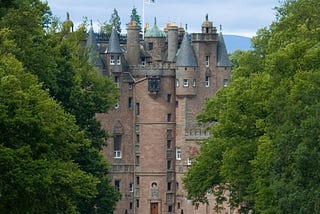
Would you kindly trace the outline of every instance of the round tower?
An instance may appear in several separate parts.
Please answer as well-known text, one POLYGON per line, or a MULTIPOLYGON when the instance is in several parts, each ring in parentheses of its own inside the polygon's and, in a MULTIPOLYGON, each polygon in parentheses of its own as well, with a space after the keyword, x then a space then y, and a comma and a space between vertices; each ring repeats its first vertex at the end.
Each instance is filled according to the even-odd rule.
POLYGON ((167 28, 168 32, 167 36, 168 44, 168 61, 172 61, 171 62, 175 60, 175 58, 178 48, 178 27, 176 25, 172 24, 170 24, 167 28))
POLYGON ((129 65, 138 65, 140 62, 140 48, 139 33, 140 29, 139 26, 136 25, 135 21, 132 20, 129 24, 127 30, 127 61, 129 65))

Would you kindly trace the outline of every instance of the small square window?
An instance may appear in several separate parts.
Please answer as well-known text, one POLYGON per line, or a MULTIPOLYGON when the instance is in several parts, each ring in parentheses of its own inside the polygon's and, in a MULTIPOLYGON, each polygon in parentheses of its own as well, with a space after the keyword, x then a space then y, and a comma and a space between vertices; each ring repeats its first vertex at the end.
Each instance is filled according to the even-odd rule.
POLYGON ((188 87, 189 86, 189 82, 188 79, 184 79, 183 81, 183 85, 184 87, 188 87))
POLYGON ((209 67, 210 62, 210 58, 211 57, 207 56, 205 58, 205 63, 206 67, 209 67))
POLYGON ((117 65, 120 65, 121 64, 121 60, 120 56, 117 56, 117 65))
POLYGON ((171 98, 172 98, 171 94, 167 94, 167 102, 170 103, 171 102, 171 98))
POLYGON ((111 55, 110 58, 110 65, 114 65, 115 63, 115 59, 113 55, 111 55))

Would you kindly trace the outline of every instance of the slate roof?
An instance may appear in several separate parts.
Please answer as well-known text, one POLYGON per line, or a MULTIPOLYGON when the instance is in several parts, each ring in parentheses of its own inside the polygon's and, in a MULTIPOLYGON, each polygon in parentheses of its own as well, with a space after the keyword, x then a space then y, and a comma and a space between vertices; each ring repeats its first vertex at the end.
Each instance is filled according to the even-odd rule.
POLYGON ((178 51, 176 61, 176 66, 179 67, 198 67, 197 59, 196 59, 193 48, 192 47, 187 33, 185 33, 179 50, 178 51))
POLYGON ((217 55, 217 66, 220 67, 231 67, 231 63, 228 56, 227 50, 222 33, 220 32, 218 36, 218 40, 217 55))
POLYGON ((110 35, 107 51, 107 53, 119 54, 123 53, 120 47, 119 37, 117 32, 115 28, 113 28, 112 30, 111 37, 110 35))
POLYGON ((90 63, 92 63, 99 67, 100 66, 102 66, 102 61, 99 55, 99 52, 97 39, 95 34, 93 30, 93 29, 92 25, 88 33, 86 44, 86 48, 89 49, 90 52, 88 53, 89 59, 88 59, 90 63), (97 60, 94 62, 95 58, 97 60))

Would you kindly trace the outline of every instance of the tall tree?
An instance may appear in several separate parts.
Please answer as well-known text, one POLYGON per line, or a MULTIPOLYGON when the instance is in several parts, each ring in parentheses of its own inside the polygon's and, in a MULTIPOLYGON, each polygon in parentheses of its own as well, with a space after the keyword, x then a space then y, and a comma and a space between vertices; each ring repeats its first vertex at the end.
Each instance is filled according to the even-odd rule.
POLYGON ((131 20, 135 21, 136 25, 140 27, 140 29, 142 29, 141 24, 142 26, 141 21, 141 16, 138 15, 137 8, 134 6, 131 13, 130 18, 131 20))
POLYGON ((210 128, 212 136, 203 143, 200 155, 187 174, 184 181, 190 197, 197 201, 205 201, 206 191, 212 191, 221 196, 218 186, 230 191, 229 205, 240 207, 243 213, 318 213, 319 192, 320 186, 318 182, 320 165, 319 158, 320 154, 319 143, 319 105, 320 67, 319 60, 320 52, 319 39, 320 31, 318 27, 320 23, 320 18, 317 12, 320 8, 319 0, 287 0, 277 10, 277 21, 271 24, 269 29, 261 29, 253 40, 254 50, 242 53, 237 58, 237 66, 233 73, 233 82, 206 103, 205 109, 198 117, 199 121, 205 123, 216 123, 210 128), (201 170, 210 170, 205 175, 201 170))
POLYGON ((117 12, 116 8, 114 8, 113 13, 111 15, 109 22, 116 30, 119 35, 121 32, 121 23, 120 18, 118 14, 118 10, 117 12))

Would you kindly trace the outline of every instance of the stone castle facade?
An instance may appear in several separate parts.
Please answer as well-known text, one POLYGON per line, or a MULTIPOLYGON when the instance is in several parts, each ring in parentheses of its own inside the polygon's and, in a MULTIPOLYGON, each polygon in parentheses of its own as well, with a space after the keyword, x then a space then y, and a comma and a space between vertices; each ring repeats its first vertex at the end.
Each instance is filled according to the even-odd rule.
MULTIPOLYGON (((122 193, 122 198, 117 207, 115 214, 176 214, 213 213, 214 200, 209 201, 207 205, 195 205, 186 198, 187 194, 183 187, 182 178, 184 174, 192 164, 193 158, 199 154, 199 146, 197 142, 207 137, 209 133, 203 128, 198 126, 195 117, 202 110, 205 100, 215 95, 218 89, 227 85, 230 80, 231 67, 222 33, 217 31, 207 16, 201 26, 201 33, 188 34, 186 30, 173 24, 168 24, 164 30, 160 30, 155 22, 153 27, 146 31, 142 40, 139 27, 132 21, 128 26, 126 39, 123 43, 114 29, 108 41, 103 42, 96 38, 92 28, 89 30, 87 42, 99 56, 98 60, 90 57, 103 75, 111 77, 119 89, 120 94, 116 107, 106 114, 97 114, 97 118, 101 121, 102 127, 114 136, 108 141, 108 145, 103 151, 111 166, 110 173, 113 184, 122 193)), ((227 209, 224 213, 231 213, 227 209)))

